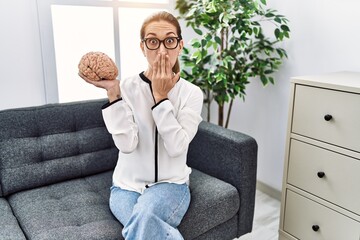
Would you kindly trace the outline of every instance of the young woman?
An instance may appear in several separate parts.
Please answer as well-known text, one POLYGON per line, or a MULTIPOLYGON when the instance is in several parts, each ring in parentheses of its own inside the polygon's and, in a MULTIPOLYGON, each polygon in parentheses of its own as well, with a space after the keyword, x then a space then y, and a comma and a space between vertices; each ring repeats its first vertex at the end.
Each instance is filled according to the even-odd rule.
POLYGON ((189 176, 191 169, 186 165, 188 146, 196 133, 201 119, 200 115, 203 101, 203 93, 198 87, 179 77, 180 73, 178 57, 183 47, 183 43, 180 26, 176 18, 168 12, 158 12, 145 20, 140 31, 141 42, 140 47, 149 65, 144 72, 120 81, 101 81, 95 82, 84 79, 98 87, 106 89, 109 101, 103 108, 103 117, 108 130, 112 135, 119 152, 119 158, 113 176, 113 184, 110 197, 110 208, 114 215, 124 226, 122 233, 126 240, 148 240, 183 239, 177 228, 186 212, 190 204, 189 176))

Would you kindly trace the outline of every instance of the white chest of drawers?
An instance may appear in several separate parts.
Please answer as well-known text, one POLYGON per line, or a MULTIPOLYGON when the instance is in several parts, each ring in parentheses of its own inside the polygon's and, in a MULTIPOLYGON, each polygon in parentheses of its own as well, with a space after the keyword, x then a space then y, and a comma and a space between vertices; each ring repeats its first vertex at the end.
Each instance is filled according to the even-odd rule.
POLYGON ((286 145, 279 234, 279 240, 360 240, 360 73, 348 72, 341 72, 314 76, 294 77, 291 81, 291 94, 286 145))

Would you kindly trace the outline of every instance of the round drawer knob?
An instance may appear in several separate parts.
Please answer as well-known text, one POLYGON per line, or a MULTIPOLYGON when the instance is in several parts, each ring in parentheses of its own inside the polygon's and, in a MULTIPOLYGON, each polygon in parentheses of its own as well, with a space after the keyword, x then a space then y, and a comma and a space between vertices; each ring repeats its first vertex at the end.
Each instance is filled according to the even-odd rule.
POLYGON ((318 225, 313 225, 312 227, 313 231, 317 232, 320 228, 318 225))
POLYGON ((325 175, 325 173, 321 171, 317 173, 317 175, 319 178, 323 178, 325 175))
POLYGON ((330 121, 332 119, 332 115, 328 114, 327 113, 324 117, 325 121, 330 121))

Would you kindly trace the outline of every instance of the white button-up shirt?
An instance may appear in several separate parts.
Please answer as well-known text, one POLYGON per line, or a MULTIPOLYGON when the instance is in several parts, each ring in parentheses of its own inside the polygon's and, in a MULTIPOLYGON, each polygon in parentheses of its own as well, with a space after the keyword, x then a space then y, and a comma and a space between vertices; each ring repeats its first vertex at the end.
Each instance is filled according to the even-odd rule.
POLYGON ((120 81, 122 99, 103 107, 103 116, 107 129, 112 135, 115 144, 120 151, 117 164, 113 176, 113 184, 121 188, 142 193, 146 187, 159 182, 168 182, 181 184, 188 182, 191 169, 186 165, 188 147, 195 134, 202 119, 201 112, 203 101, 203 94, 199 87, 185 80, 180 78, 168 94, 168 98, 163 100, 156 104, 152 95, 151 82, 144 74, 140 74, 120 81))

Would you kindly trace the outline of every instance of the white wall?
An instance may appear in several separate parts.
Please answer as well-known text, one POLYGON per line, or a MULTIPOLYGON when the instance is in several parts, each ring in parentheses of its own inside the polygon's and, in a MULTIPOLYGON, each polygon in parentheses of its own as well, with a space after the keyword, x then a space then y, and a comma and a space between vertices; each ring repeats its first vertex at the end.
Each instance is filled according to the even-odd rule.
MULTIPOLYGON (((258 180, 276 189, 281 190, 289 97, 289 79, 293 76, 303 75, 345 70, 360 71, 360 62, 357 57, 360 53, 360 16, 357 12, 360 7, 360 1, 356 0, 268 0, 268 6, 276 9, 290 20, 291 34, 291 39, 286 41, 282 46, 287 50, 289 57, 275 76, 277 84, 264 87, 257 81, 248 84, 246 102, 236 101, 233 110, 230 128, 243 132, 255 137, 259 145, 258 164, 258 180)), ((13 1, 0 1, 0 105, 0 109, 46 104, 43 76, 39 31, 35 0, 15 0, 13 1)), ((184 38, 190 38, 189 31, 184 29, 184 38)), ((216 122, 215 116, 212 121, 216 122)))
POLYGON ((43 75, 39 31, 36 6, 36 0, 17 0, 13 1, 0 1, 0 84, 0 109, 37 105, 45 104, 44 80, 43 75))

